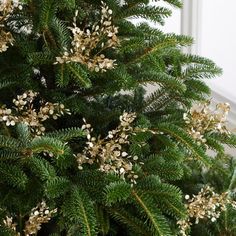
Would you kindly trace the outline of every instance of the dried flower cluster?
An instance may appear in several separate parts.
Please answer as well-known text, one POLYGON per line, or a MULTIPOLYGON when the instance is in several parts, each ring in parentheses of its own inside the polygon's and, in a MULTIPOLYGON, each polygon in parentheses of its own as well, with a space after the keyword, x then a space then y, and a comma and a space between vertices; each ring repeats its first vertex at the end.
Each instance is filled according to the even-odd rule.
MULTIPOLYGON (((57 209, 49 210, 49 208, 46 204, 45 201, 43 201, 36 206, 36 207, 31 210, 29 217, 30 218, 26 221, 24 229, 25 236, 27 236, 36 235, 39 230, 41 229, 41 225, 50 221, 52 217, 52 215, 56 213, 57 211, 57 209)), ((19 236, 22 235, 18 232, 17 231, 16 226, 17 224, 13 222, 13 218, 7 216, 5 220, 3 220, 3 224, 7 227, 11 229, 14 233, 15 236, 19 236)))
POLYGON ((222 133, 229 134, 229 132, 226 126, 227 116, 227 115, 230 110, 230 105, 227 103, 221 103, 217 104, 216 108, 213 112, 209 107, 209 102, 204 102, 206 103, 199 104, 190 109, 189 113, 184 113, 184 117, 183 117, 187 126, 188 133, 196 140, 198 144, 205 143, 206 139, 204 138, 204 134, 210 132, 214 132, 214 131, 222 133))
POLYGON ((22 9, 22 5, 20 4, 18 0, 0 0, 0 52, 3 52, 7 50, 8 49, 8 45, 12 45, 14 40, 12 35, 10 32, 6 32, 4 28, 4 24, 6 20, 13 11, 15 8, 22 9))
POLYGON ((11 33, 9 32, 5 32, 4 30, 0 29, 0 52, 3 52, 7 50, 8 48, 9 43, 11 45, 13 45, 13 38, 11 33))
POLYGON ((84 119, 85 124, 82 127, 83 130, 87 132, 87 146, 82 153, 77 154, 76 157, 78 164, 79 169, 83 169, 82 165, 85 163, 93 164, 96 163, 99 165, 99 170, 103 172, 110 173, 110 172, 115 173, 124 178, 126 177, 131 180, 132 183, 136 183, 137 176, 132 169, 134 167, 132 162, 138 160, 138 156, 130 156, 125 150, 125 145, 129 144, 129 136, 134 133, 134 129, 130 124, 137 118, 135 113, 130 114, 125 112, 120 117, 120 124, 115 130, 109 131, 107 136, 103 139, 97 138, 91 136, 92 129, 90 124, 87 124, 84 119))
POLYGON ((69 110, 65 108, 63 104, 46 102, 47 103, 41 103, 39 108, 37 110, 34 106, 35 99, 39 94, 30 90, 22 94, 17 96, 17 99, 12 99, 15 106, 14 109, 10 109, 4 106, 0 107, 0 122, 5 122, 7 126, 13 126, 18 123, 24 123, 28 125, 33 133, 38 136, 44 134, 45 128, 42 123, 46 120, 50 118, 56 119, 61 116, 65 114, 65 113, 70 114, 69 110))
POLYGON ((12 230, 13 231, 15 236, 20 236, 20 233, 17 232, 16 227, 17 224, 13 222, 13 218, 11 217, 5 216, 7 217, 3 220, 3 224, 6 225, 4 226, 12 230))
POLYGON ((42 201, 38 206, 32 209, 28 220, 25 225, 25 227, 24 231, 26 236, 34 235, 41 229, 41 225, 50 221, 52 217, 52 215, 56 213, 57 211, 57 209, 49 210, 49 208, 46 204, 45 201, 42 201))
POLYGON ((105 56, 102 52, 108 48, 115 48, 119 43, 117 38, 118 28, 112 25, 112 10, 102 1, 101 19, 99 24, 94 24, 91 29, 81 30, 76 24, 76 18, 78 13, 77 11, 74 20, 73 24, 74 28, 70 28, 73 34, 72 47, 69 51, 65 51, 62 57, 56 57, 56 61, 55 64, 60 63, 78 62, 87 66, 89 70, 99 72, 99 71, 103 72, 110 69, 114 67, 115 60, 110 59, 105 57, 105 56), (97 52, 95 55, 93 52, 95 48, 97 52))
POLYGON ((209 219, 213 222, 214 222, 219 218, 221 213, 226 210, 227 205, 232 205, 236 210, 236 202, 231 200, 228 195, 228 192, 225 192, 219 195, 220 194, 215 193, 213 188, 207 186, 203 188, 202 188, 200 192, 196 195, 194 195, 191 199, 189 195, 185 195, 185 199, 189 202, 186 205, 187 210, 188 214, 188 218, 184 220, 181 220, 177 222, 180 228, 180 234, 183 236, 187 236, 187 232, 192 224, 190 220, 195 218, 195 224, 198 224, 200 219, 209 219))

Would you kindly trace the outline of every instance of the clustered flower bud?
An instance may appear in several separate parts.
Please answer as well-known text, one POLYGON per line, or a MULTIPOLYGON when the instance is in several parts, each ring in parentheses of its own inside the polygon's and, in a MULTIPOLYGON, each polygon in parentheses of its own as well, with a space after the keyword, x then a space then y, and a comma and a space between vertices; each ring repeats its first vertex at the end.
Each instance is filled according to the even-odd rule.
POLYGON ((49 210, 49 208, 46 204, 45 201, 42 201, 38 206, 32 209, 28 220, 25 225, 25 227, 24 231, 26 236, 35 235, 41 229, 41 225, 50 221, 52 217, 52 215, 56 213, 57 211, 57 209, 49 210))
POLYGON ((9 16, 14 10, 15 8, 22 9, 22 5, 20 4, 18 0, 0 0, 0 52, 3 52, 7 50, 8 49, 8 45, 13 45, 13 41, 14 41, 12 34, 10 32, 6 32, 4 28, 4 23, 9 16))
POLYGON ((52 103, 48 102, 44 103, 40 102, 40 106, 37 110, 34 106, 35 99, 39 94, 30 90, 26 92, 21 95, 17 95, 17 98, 12 100, 15 106, 14 109, 10 109, 3 105, 0 109, 0 122, 5 122, 7 126, 14 126, 18 123, 23 123, 28 125, 33 133, 38 136, 43 135, 45 131, 45 128, 42 123, 43 122, 50 118, 57 119, 61 116, 65 114, 70 114, 69 109, 66 109, 64 105, 59 103, 52 103))
POLYGON ((184 196, 187 201, 186 208, 187 208, 188 218, 183 220, 178 221, 177 224, 179 225, 180 231, 180 235, 184 236, 188 236, 187 232, 192 224, 190 219, 195 219, 195 224, 198 224, 200 219, 205 219, 205 220, 209 219, 213 222, 214 222, 220 217, 221 213, 227 209, 227 205, 231 205, 232 206, 236 209, 236 202, 230 199, 227 192, 220 194, 215 193, 213 188, 209 186, 205 186, 197 195, 193 195, 191 199, 189 195, 184 196))
POLYGON ((126 145, 130 143, 128 139, 131 134, 134 134, 134 129, 131 125, 136 117, 136 113, 128 113, 124 112, 120 117, 120 124, 115 130, 109 131, 107 136, 103 139, 94 137, 93 138, 91 134, 93 130, 91 127, 91 125, 86 123, 86 120, 84 120, 85 124, 81 127, 87 134, 87 139, 86 146, 82 153, 77 153, 76 157, 78 164, 78 169, 83 169, 82 165, 86 163, 91 164, 97 163, 99 166, 99 170, 106 173, 113 173, 117 174, 122 178, 126 177, 132 181, 130 182, 135 184, 138 177, 133 170, 133 163, 137 162, 139 156, 133 156, 129 155, 126 151, 126 145))
POLYGON ((73 34, 72 47, 69 51, 65 49, 64 55, 60 57, 56 57, 56 61, 55 64, 60 63, 64 63, 77 62, 83 64, 87 66, 89 70, 99 72, 99 71, 104 72, 107 70, 114 68, 114 64, 115 60, 110 59, 105 57, 105 56, 102 52, 106 49, 111 48, 115 48, 119 43, 117 36, 118 31, 118 27, 112 26, 112 10, 102 1, 101 19, 99 24, 94 24, 91 29, 82 30, 77 26, 76 22, 77 12, 74 18, 73 28, 69 28, 73 34), (99 52, 95 54, 93 52, 95 48, 99 52))
POLYGON ((218 132, 226 134, 230 134, 230 133, 226 126, 227 117, 228 113, 230 110, 230 105, 227 103, 221 103, 217 104, 216 108, 213 112, 209 107, 209 102, 205 102, 192 107, 188 113, 184 113, 183 118, 184 119, 186 124, 187 124, 187 130, 190 135, 196 140, 199 145, 206 142, 206 140, 204 137, 205 134, 211 132, 218 132))

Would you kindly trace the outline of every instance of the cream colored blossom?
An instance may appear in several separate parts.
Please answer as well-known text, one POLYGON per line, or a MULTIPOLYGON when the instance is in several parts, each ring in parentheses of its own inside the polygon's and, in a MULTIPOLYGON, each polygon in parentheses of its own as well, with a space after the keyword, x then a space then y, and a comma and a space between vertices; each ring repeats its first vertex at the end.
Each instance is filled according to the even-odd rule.
POLYGON ((0 109, 0 122, 4 122, 8 126, 13 126, 19 123, 23 123, 28 125, 33 133, 38 136, 43 135, 45 131, 45 127, 42 123, 50 118, 57 119, 61 116, 65 114, 70 114, 69 110, 65 108, 64 104, 47 102, 45 103, 41 102, 39 107, 37 110, 34 106, 34 102, 39 93, 29 90, 21 95, 17 95, 17 98, 12 100, 15 106, 14 109, 10 109, 3 105, 0 109))
POLYGON ((6 32, 0 28, 0 53, 6 51, 8 49, 9 45, 13 45, 13 41, 14 41, 11 33, 10 32, 6 32))
POLYGON ((110 59, 105 56, 103 50, 110 48, 115 48, 119 42, 117 36, 118 28, 112 25, 112 10, 102 1, 101 19, 99 24, 94 24, 91 29, 81 30, 76 23, 77 11, 74 20, 73 27, 68 28, 72 31, 73 39, 71 45, 72 46, 70 50, 65 49, 64 54, 60 57, 56 57, 56 61, 55 64, 60 63, 60 64, 64 63, 77 62, 83 64, 87 66, 89 70, 99 72, 99 71, 104 72, 113 68, 115 64, 115 60, 110 59), (92 53, 95 48, 98 52, 96 54, 92 53))
POLYGON ((209 102, 206 102, 193 106, 188 113, 184 113, 183 115, 183 119, 184 119, 187 126, 187 130, 190 135, 196 140, 198 144, 206 143, 206 139, 204 137, 206 133, 213 132, 218 132, 228 134, 230 133, 226 126, 228 112, 230 111, 230 105, 227 103, 218 103, 215 110, 211 110, 209 106, 209 102))
POLYGON ((13 222, 13 218, 11 217, 6 216, 6 217, 3 221, 4 226, 10 229, 11 229, 14 234, 14 236, 20 236, 20 234, 21 233, 17 232, 16 227, 17 224, 13 222))
MULTIPOLYGON (((37 235, 37 232, 41 229, 41 225, 50 221, 52 217, 57 211, 57 209, 50 210, 45 201, 43 201, 36 206, 36 207, 31 210, 28 220, 25 222, 24 233, 25 236, 30 236, 37 235)), ((14 236, 18 236, 22 235, 18 232, 17 231, 17 227, 16 229, 17 224, 13 222, 13 218, 8 216, 3 220, 3 224, 14 232, 14 236)))
POLYGON ((26 236, 36 235, 39 230, 41 229, 41 225, 50 221, 52 217, 52 215, 56 213, 57 211, 57 209, 49 210, 49 208, 46 204, 45 201, 42 201, 38 206, 32 209, 28 220, 26 221, 24 231, 26 236))
POLYGON ((14 41, 13 37, 11 33, 6 31, 4 25, 5 21, 14 10, 15 8, 22 9, 22 7, 18 0, 0 0, 0 53, 5 51, 8 49, 9 45, 13 45, 13 41, 14 41))
POLYGON ((83 130, 87 132, 87 139, 86 146, 82 153, 77 153, 76 158, 78 163, 78 167, 80 170, 83 169, 82 165, 86 163, 91 164, 95 164, 95 163, 99 165, 99 170, 103 172, 110 173, 114 173, 124 178, 126 177, 131 180, 132 183, 136 183, 136 179, 139 177, 133 172, 133 163, 137 162, 138 156, 133 157, 127 153, 126 149, 126 145, 130 143, 129 140, 130 135, 134 133, 134 129, 131 125, 136 117, 136 113, 128 113, 124 112, 120 117, 120 125, 116 129, 109 131, 107 135, 104 139, 93 137, 91 134, 93 130, 91 127, 91 125, 86 123, 86 120, 84 120, 85 123, 82 127, 83 130))
POLYGON ((210 186, 205 186, 197 195, 193 195, 191 199, 189 195, 184 196, 187 201, 186 207, 187 209, 188 218, 181 220, 180 220, 176 223, 179 225, 180 231, 180 235, 184 236, 188 236, 187 232, 190 228, 192 224, 191 219, 195 219, 195 224, 198 224, 200 219, 210 220, 214 222, 220 217, 221 213, 227 209, 227 205, 231 205, 232 206, 236 209, 236 202, 230 199, 228 192, 223 192, 225 193, 219 194, 215 193, 213 188, 209 187, 210 186))

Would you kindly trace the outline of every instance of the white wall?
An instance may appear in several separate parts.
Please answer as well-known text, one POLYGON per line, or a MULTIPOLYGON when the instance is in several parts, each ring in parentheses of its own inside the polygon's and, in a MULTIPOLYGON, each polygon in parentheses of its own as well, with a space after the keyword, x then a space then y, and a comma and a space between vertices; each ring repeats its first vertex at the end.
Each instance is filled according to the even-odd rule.
POLYGON ((201 18, 201 26, 200 33, 201 43, 199 46, 199 53, 204 56, 213 59, 223 70, 223 75, 219 78, 210 81, 209 83, 213 90, 227 98, 235 102, 236 102, 236 0, 229 0, 225 1, 221 0, 202 0, 202 11, 200 16, 201 18))
POLYGON ((212 90, 212 99, 214 105, 220 102, 229 102, 231 105, 231 111, 228 120, 232 130, 236 131, 236 76, 236 62, 235 58, 236 50, 236 30, 235 26, 236 18, 236 0, 229 0, 225 1, 221 0, 183 0, 184 6, 182 13, 182 33, 189 35, 196 39, 194 45, 187 51, 212 59, 216 64, 222 68, 224 72, 223 75, 218 78, 209 80, 205 80, 210 86, 212 90))

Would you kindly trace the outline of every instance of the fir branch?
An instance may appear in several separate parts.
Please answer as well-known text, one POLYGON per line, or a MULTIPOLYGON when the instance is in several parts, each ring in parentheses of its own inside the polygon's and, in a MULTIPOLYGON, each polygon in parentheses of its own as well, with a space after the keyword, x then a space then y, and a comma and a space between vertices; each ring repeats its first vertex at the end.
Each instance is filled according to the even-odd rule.
POLYGON ((62 195, 66 194, 70 188, 70 181, 67 179, 63 177, 55 177, 47 180, 44 187, 45 189, 45 193, 48 198, 51 199, 60 197, 62 195))
POLYGON ((93 85, 92 84, 90 80, 86 71, 77 63, 69 63, 66 65, 69 71, 71 76, 75 81, 77 83, 81 86, 85 88, 89 88, 93 85))
POLYGON ((151 233, 148 227, 144 224, 143 225, 143 221, 138 218, 138 217, 134 215, 129 211, 128 211, 124 208, 118 207, 112 206, 114 207, 107 208, 108 213, 110 214, 112 218, 119 222, 123 225, 125 226, 135 233, 135 235, 140 236, 150 236, 151 233))
POLYGON ((36 153, 46 152, 54 154, 59 156, 61 155, 65 155, 66 151, 69 151, 67 150, 66 149, 66 145, 60 141, 59 140, 47 137, 37 137, 33 139, 29 148, 30 148, 33 153, 38 154, 36 153))
POLYGON ((5 148, 7 148, 18 151, 20 147, 21 148, 22 147, 22 143, 20 142, 16 139, 12 137, 8 137, 3 135, 0 135, 0 147, 5 148))
POLYGON ((143 50, 135 55, 133 55, 133 58, 126 63, 126 66, 130 66, 130 65, 141 61, 146 57, 154 53, 158 53, 159 51, 164 50, 171 47, 175 47, 179 45, 184 46, 190 45, 192 43, 192 39, 188 37, 182 36, 183 37, 178 37, 175 35, 167 35, 160 41, 161 40, 157 40, 148 43, 150 44, 145 47, 146 48, 140 47, 144 49, 143 50))
POLYGON ((176 78, 165 73, 160 72, 158 73, 154 71, 150 71, 150 70, 147 72, 141 72, 138 79, 141 83, 158 84, 160 84, 161 87, 165 87, 162 89, 170 89, 175 90, 181 93, 186 91, 186 89, 187 89, 185 85, 181 80, 177 79, 176 78))
POLYGON ((34 156, 29 159, 28 164, 31 170, 34 174, 36 176, 43 181, 44 181, 56 178, 56 171, 54 168, 48 161, 36 156, 34 156))
POLYGON ((16 187, 20 189, 25 189, 28 179, 26 175, 19 166, 13 165, 10 162, 9 164, 0 162, 0 170, 1 178, 0 182, 4 181, 5 182, 11 186, 16 187))
POLYGON ((19 152, 10 150, 0 150, 0 161, 15 160, 19 160, 17 159, 21 158, 21 156, 19 152))
POLYGON ((210 137, 210 135, 208 136, 206 136, 206 143, 210 150, 211 149, 217 151, 218 153, 222 153, 223 154, 225 150, 223 145, 218 142, 218 141, 213 138, 210 137))
POLYGON ((83 235, 92 236, 96 236, 96 220, 94 208, 93 204, 88 195, 82 189, 76 188, 75 188, 71 194, 67 199, 63 207, 63 214, 71 221, 80 225, 81 229, 80 233, 83 235))
POLYGON ((69 72, 66 64, 59 64, 55 67, 56 75, 56 82, 57 86, 62 88, 67 87, 70 81, 70 77, 68 73, 69 72))
POLYGON ((72 128, 68 128, 60 130, 57 130, 52 132, 46 133, 46 137, 48 137, 63 141, 68 141, 74 138, 83 137, 85 136, 85 132, 79 128, 73 127, 72 128))
POLYGON ((166 133, 169 134, 185 145, 187 149, 189 149, 200 162, 208 167, 210 167, 212 162, 211 160, 205 153, 200 146, 198 146, 192 138, 182 129, 174 125, 170 124, 158 124, 157 127, 158 130, 166 133))
POLYGON ((135 18, 143 18, 148 19, 154 22, 159 23, 163 25, 164 23, 164 18, 165 18, 171 15, 171 11, 168 9, 164 7, 156 6, 149 6, 142 4, 135 4, 131 5, 128 5, 126 8, 124 5, 123 10, 119 15, 119 19, 117 16, 115 19, 116 20, 124 18, 132 17, 135 18))
POLYGON ((137 202, 141 208, 142 210, 147 216, 151 223, 150 228, 152 228, 153 232, 154 233, 159 236, 171 236, 171 232, 166 220, 157 208, 155 206, 155 211, 153 210, 154 208, 153 208, 155 204, 152 203, 151 199, 146 199, 143 194, 141 194, 138 192, 134 190, 133 189, 132 194, 134 198, 137 202))
POLYGON ((105 192, 105 196, 106 200, 105 201, 108 205, 113 204, 118 202, 122 202, 127 200, 127 198, 129 198, 131 194, 131 186, 130 184, 123 181, 118 181, 120 182, 116 182, 110 183, 107 187, 106 185, 105 192))

